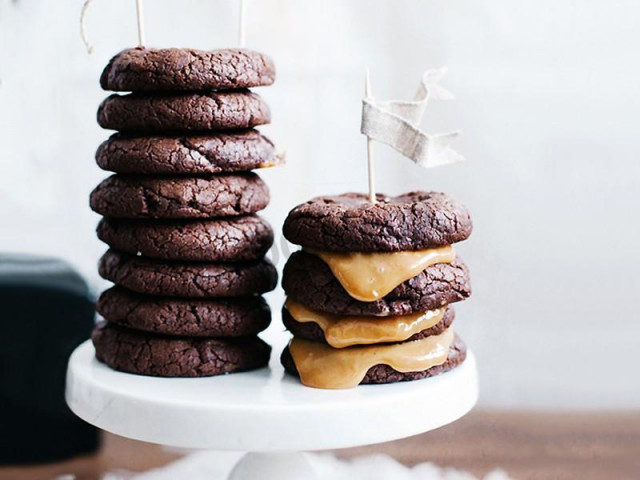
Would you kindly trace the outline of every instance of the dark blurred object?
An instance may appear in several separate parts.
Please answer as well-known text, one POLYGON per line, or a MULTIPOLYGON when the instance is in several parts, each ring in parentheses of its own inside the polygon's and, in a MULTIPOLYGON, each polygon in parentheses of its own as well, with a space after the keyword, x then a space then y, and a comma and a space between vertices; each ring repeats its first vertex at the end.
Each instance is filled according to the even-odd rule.
POLYGON ((98 434, 95 428, 75 417, 66 405, 64 398, 65 376, 68 358, 75 347, 88 338, 94 323, 94 308, 86 282, 73 268, 60 260, 34 256, 0 254, 0 464, 49 462, 96 450, 98 443, 98 434))

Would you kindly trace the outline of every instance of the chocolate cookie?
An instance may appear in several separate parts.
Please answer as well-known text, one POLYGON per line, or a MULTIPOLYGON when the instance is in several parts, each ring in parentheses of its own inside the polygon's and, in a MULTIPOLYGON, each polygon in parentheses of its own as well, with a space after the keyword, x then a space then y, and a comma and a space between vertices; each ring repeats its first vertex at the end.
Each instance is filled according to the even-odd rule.
POLYGON ((152 218, 171 219, 194 218, 211 218, 223 216, 235 216, 254 213, 266 207, 269 202, 269 190, 265 183, 254 173, 223 174, 203 177, 166 177, 119 175, 113 175, 101 182, 90 195, 90 206, 96 212, 107 217, 122 218, 152 218))
MULTIPOLYGON (((282 307, 282 320, 284 325, 294 336, 313 341, 327 343, 325 337, 323 330, 314 322, 299 322, 294 319, 286 308, 282 307)), ((445 312, 442 318, 436 325, 417 333, 405 340, 406 341, 418 340, 429 336, 438 335, 444 332, 452 323, 455 317, 455 312, 453 307, 448 307, 445 312)))
POLYGON ((254 214, 230 219, 155 221, 102 218, 97 229, 98 238, 116 250, 133 254, 139 253, 146 257, 163 259, 222 262, 229 261, 252 261, 260 259, 264 256, 273 242, 273 231, 266 221, 254 214))
POLYGON ((260 368, 268 364, 271 347, 257 337, 244 337, 229 339, 170 337, 127 329, 106 323, 97 326, 92 333, 92 340, 96 350, 96 358, 117 370, 141 375, 171 377, 204 377, 260 368))
POLYGON ((141 293, 174 297, 199 298, 234 297, 265 293, 274 289, 277 281, 277 272, 272 263, 265 259, 252 262, 213 263, 207 262, 176 262, 156 260, 109 250, 101 258, 99 265, 99 272, 102 277, 130 290, 141 293))
MULTIPOLYGON (((399 372, 387 365, 381 364, 371 367, 367 372, 361 384, 382 384, 418 380, 429 377, 432 377, 450 370, 461 364, 466 359, 466 346, 462 340, 456 335, 455 339, 449 350, 448 360, 443 364, 433 367, 424 371, 403 373, 399 372)), ((298 372, 296 368, 287 346, 282 353, 281 358, 281 362, 287 372, 298 377, 298 372)))
POLYGON ((248 171, 253 169, 272 166, 279 162, 273 143, 255 130, 188 136, 131 136, 117 133, 101 144, 96 153, 96 161, 102 169, 120 173, 147 174, 210 174, 226 172, 248 171))
POLYGON ((469 236, 472 230, 472 222, 468 211, 464 206, 442 192, 413 192, 395 197, 378 195, 376 204, 369 203, 367 195, 351 193, 336 196, 318 197, 296 207, 289 214, 283 226, 284 235, 290 242, 316 249, 341 252, 384 252, 416 250, 447 245, 464 240, 469 236))
POLYGON ((248 91, 240 91, 196 93, 176 93, 159 96, 148 94, 111 95, 103 101, 98 110, 98 123, 102 128, 131 132, 196 131, 226 130, 230 129, 249 128, 270 122, 270 111, 267 105, 259 95, 248 91))
POLYGON ((114 287, 103 292, 97 301, 96 308, 99 314, 112 323, 138 330, 168 335, 198 337, 235 337, 255 335, 267 328, 271 320, 270 309, 262 297, 256 296, 228 299, 213 299, 201 300, 160 297, 138 294, 119 287, 114 287))
POLYGON ((236 89, 271 85, 275 78, 275 67, 271 59, 265 55, 254 51, 243 49, 227 49, 211 51, 172 48, 160 49, 137 47, 124 50, 112 58, 102 73, 100 80, 101 87, 106 90, 121 91, 164 91, 168 90, 199 91, 218 89, 236 89))
POLYGON ((471 292, 470 280, 466 265, 459 258, 451 264, 438 264, 430 266, 418 275, 402 283, 386 296, 375 302, 363 302, 356 300, 347 293, 323 261, 314 255, 301 251, 290 256, 283 270, 282 285, 287 295, 312 309, 323 312, 348 315, 402 315, 435 309, 468 298, 471 292))

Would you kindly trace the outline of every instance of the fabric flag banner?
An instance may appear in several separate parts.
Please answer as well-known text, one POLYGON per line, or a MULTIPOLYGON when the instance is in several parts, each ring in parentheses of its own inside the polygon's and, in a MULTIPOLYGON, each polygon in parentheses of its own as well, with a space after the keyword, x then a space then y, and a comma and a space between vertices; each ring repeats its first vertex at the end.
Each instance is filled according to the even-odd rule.
POLYGON ((435 70, 430 70, 424 73, 416 95, 414 101, 379 101, 373 98, 364 98, 363 103, 361 132, 371 139, 387 144, 422 167, 427 168, 458 162, 464 160, 462 156, 450 147, 451 143, 459 136, 459 132, 454 132, 430 135, 422 131, 419 127, 429 100, 434 99, 448 100, 454 98, 450 92, 442 87, 438 83, 447 72, 446 67, 435 70))

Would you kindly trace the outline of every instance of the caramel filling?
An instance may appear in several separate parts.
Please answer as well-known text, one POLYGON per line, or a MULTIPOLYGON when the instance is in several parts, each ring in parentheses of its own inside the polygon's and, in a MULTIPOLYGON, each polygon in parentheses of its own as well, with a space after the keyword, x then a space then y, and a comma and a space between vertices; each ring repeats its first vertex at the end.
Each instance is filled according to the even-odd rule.
POLYGON ((455 252, 452 245, 442 247, 415 251, 410 251, 379 253, 342 253, 308 250, 308 252, 317 256, 329 266, 332 272, 351 297, 359 301, 372 302, 382 298, 403 282, 416 276, 429 266, 439 263, 451 263, 455 258, 455 252))
POLYGON ((379 364, 384 364, 401 373, 423 371, 443 363, 447 360, 448 352, 454 338, 453 330, 448 329, 439 335, 409 342, 387 345, 358 346, 341 349, 336 349, 323 343, 310 341, 294 337, 289 344, 290 352, 303 384, 310 387, 326 389, 338 389, 353 388, 361 382, 370 368, 379 364))
POLYGON ((401 316, 382 317, 368 316, 344 316, 328 314, 312 310, 291 299, 287 299, 285 307, 295 320, 302 323, 316 323, 323 331, 328 344, 335 348, 342 348, 354 345, 371 344, 390 342, 403 342, 415 334, 434 326, 442 320, 447 307, 419 313, 401 316))

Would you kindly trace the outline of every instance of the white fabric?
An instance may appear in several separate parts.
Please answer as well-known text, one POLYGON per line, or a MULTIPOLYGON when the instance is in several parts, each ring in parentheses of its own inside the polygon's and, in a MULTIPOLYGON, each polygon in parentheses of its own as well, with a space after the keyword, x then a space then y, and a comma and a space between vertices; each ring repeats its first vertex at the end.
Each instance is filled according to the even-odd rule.
MULTIPOLYGON (((309 453, 308 458, 318 479, 345 480, 476 480, 476 477, 466 472, 449 468, 443 468, 430 463, 421 463, 411 468, 403 465, 386 455, 361 456, 348 460, 341 460, 329 454, 319 454, 309 453)), ((102 480, 173 480, 178 479, 201 480, 221 480, 226 479, 241 454, 229 452, 203 451, 191 454, 164 467, 138 474, 122 471, 115 471, 103 475, 102 480)), ((484 477, 484 480, 510 480, 509 476, 501 470, 495 470, 484 477)), ((292 471, 290 476, 295 477, 296 473, 292 471)))
POLYGON ((458 137, 459 132, 452 132, 431 135, 421 130, 419 126, 421 122, 429 100, 434 99, 448 100, 454 98, 452 93, 437 84, 446 73, 446 68, 442 68, 425 72, 413 101, 380 101, 373 98, 365 98, 363 102, 361 132, 369 138, 389 145, 406 157, 423 167, 428 168, 462 161, 463 157, 450 147, 451 143, 458 137))

